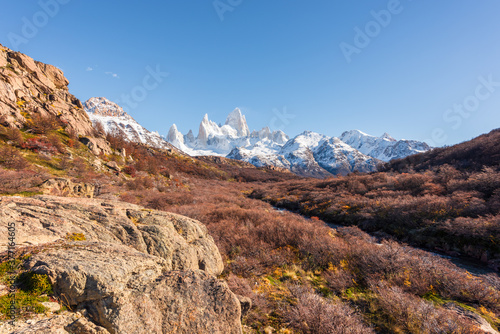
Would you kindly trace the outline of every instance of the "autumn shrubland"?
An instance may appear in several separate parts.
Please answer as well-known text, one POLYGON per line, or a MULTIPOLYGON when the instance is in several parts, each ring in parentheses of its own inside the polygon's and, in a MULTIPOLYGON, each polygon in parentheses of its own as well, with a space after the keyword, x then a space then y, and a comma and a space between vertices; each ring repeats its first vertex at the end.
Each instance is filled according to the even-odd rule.
MULTIPOLYGON (((382 172, 367 174, 352 174, 345 177, 332 178, 327 180, 301 180, 276 183, 271 187, 265 185, 254 191, 252 197, 266 201, 277 207, 284 208, 311 217, 318 217, 329 223, 345 226, 355 226, 382 238, 395 240, 453 255, 465 255, 479 260, 497 270, 500 265, 500 179, 499 160, 489 156, 490 161, 479 168, 473 164, 465 164, 470 152, 466 148, 462 148, 466 157, 457 156, 459 150, 453 146, 450 151, 456 155, 450 158, 450 164, 438 164, 434 166, 432 159, 425 163, 431 167, 424 170, 416 171, 423 161, 415 165, 414 161, 421 161, 421 157, 413 156, 404 160, 389 163, 382 172)), ((457 146, 491 147, 483 141, 491 137, 483 135, 474 141, 457 146)), ((476 151, 479 156, 482 151, 476 151)), ((431 156, 432 152, 425 155, 431 156)))
POLYGON ((462 172, 450 166, 442 166, 436 170, 423 173, 406 173, 384 172, 367 175, 352 174, 346 177, 317 181, 303 180, 273 184, 272 187, 264 186, 254 191, 252 197, 266 201, 277 207, 284 208, 311 217, 318 217, 329 223, 346 226, 357 226, 366 231, 384 237, 451 254, 463 254, 479 259, 493 267, 498 266, 500 258, 500 226, 499 222, 500 194, 500 172, 488 166, 478 172, 462 172))
POLYGON ((468 169, 454 163, 431 165, 420 170, 408 162, 400 162, 379 173, 351 175, 324 180, 304 178, 229 160, 196 159, 173 151, 159 150, 126 141, 121 133, 106 134, 114 153, 95 157, 61 126, 47 120, 41 129, 10 130, 3 127, 0 132, 0 192, 5 195, 35 195, 43 181, 52 177, 61 176, 95 185, 97 197, 139 204, 151 209, 170 211, 196 219, 205 224, 216 243, 225 263, 225 269, 221 276, 235 293, 252 299, 252 307, 242 320, 248 333, 263 333, 273 331, 277 333, 480 333, 473 316, 481 317, 494 327, 500 326, 500 280, 495 272, 476 273, 457 266, 449 260, 413 246, 477 258, 494 266, 500 254, 499 245, 500 172, 494 164, 468 169), (122 172, 97 167, 97 162, 117 162, 122 172))

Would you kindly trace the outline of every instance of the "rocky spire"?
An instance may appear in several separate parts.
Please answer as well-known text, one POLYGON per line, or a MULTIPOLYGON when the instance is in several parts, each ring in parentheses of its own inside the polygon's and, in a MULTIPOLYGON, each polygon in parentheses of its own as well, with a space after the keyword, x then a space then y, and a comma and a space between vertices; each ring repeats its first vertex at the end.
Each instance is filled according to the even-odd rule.
POLYGON ((179 145, 184 143, 184 138, 182 134, 178 131, 176 124, 173 124, 169 130, 167 137, 167 141, 174 145, 174 146, 178 147, 179 145))
POLYGON ((234 111, 229 114, 226 120, 225 124, 230 126, 236 130, 237 130, 237 132, 238 136, 243 137, 249 136, 250 134, 249 128, 247 124, 246 119, 244 115, 242 115, 241 110, 237 107, 234 111))
POLYGON ((198 143, 202 145, 202 146, 206 145, 207 142, 210 134, 219 132, 219 128, 217 124, 212 121, 209 120, 208 115, 206 113, 199 127, 199 133, 197 139, 198 139, 198 143))
POLYGON ((195 140, 194 134, 193 134, 192 130, 189 130, 189 131, 186 136, 185 134, 184 141, 187 143, 193 143, 195 140))

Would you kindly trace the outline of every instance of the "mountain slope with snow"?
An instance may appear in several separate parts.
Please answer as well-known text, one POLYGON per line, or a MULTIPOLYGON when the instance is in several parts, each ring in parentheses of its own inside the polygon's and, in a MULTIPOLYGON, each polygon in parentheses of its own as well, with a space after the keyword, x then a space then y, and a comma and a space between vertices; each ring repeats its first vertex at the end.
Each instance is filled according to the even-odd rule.
POLYGON ((419 142, 414 140, 396 140, 386 133, 380 137, 371 136, 358 130, 351 130, 343 133, 340 138, 344 142, 364 154, 383 161, 387 162, 393 159, 402 158, 415 154, 425 152, 431 149, 429 145, 423 142, 419 142))
POLYGON ((122 132, 128 140, 149 145, 154 147, 166 149, 172 149, 171 145, 156 132, 150 132, 142 126, 129 115, 118 105, 103 97, 92 97, 84 103, 84 108, 93 123, 100 122, 103 126, 106 133, 118 131, 122 132))

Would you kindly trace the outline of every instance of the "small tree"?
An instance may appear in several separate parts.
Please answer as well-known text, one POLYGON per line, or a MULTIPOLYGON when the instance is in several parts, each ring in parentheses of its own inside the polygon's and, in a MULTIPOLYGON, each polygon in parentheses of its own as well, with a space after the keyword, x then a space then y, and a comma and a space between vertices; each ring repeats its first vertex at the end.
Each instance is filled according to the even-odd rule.
POLYGON ((94 132, 94 136, 98 137, 107 135, 105 129, 103 125, 100 121, 94 121, 93 124, 94 132))
POLYGON ((38 134, 46 134, 57 129, 61 126, 60 121, 53 115, 44 115, 37 113, 33 113, 27 123, 27 127, 35 133, 38 134))
POLYGON ((26 169, 29 165, 28 161, 22 156, 18 150, 10 146, 6 146, 4 147, 0 147, 0 165, 5 166, 3 167, 19 170, 26 169))

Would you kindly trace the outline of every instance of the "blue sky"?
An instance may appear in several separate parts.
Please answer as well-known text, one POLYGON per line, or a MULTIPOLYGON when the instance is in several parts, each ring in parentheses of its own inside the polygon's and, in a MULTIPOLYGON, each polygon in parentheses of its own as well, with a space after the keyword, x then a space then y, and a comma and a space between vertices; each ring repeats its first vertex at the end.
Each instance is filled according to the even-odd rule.
POLYGON ((216 122, 224 122, 226 115, 238 106, 244 111, 251 130, 268 126, 282 129, 292 137, 306 129, 337 137, 345 130, 358 129, 377 136, 386 131, 397 138, 425 140, 437 146, 455 144, 500 126, 500 19, 500 1, 365 0, 351 1, 327 0, 285 0, 149 1, 43 0, 3 2, 0 17, 0 43, 63 69, 70 82, 70 91, 83 101, 93 96, 103 96, 121 103, 132 116, 147 128, 165 134, 173 122, 185 134, 191 127, 195 133, 205 112, 216 122), (160 71, 157 81, 148 73, 160 71))

